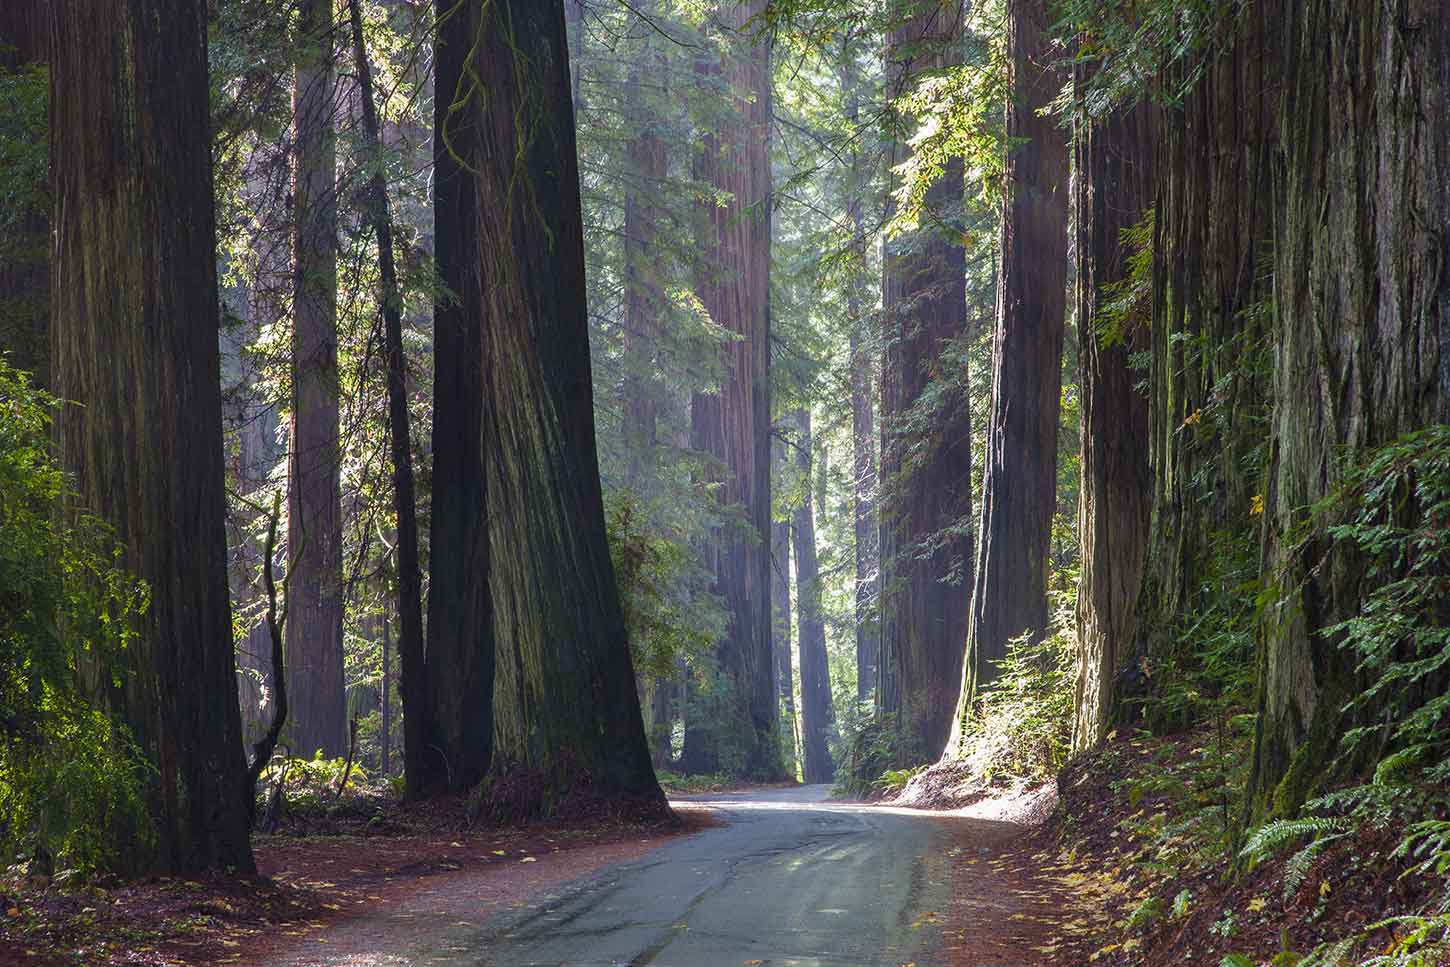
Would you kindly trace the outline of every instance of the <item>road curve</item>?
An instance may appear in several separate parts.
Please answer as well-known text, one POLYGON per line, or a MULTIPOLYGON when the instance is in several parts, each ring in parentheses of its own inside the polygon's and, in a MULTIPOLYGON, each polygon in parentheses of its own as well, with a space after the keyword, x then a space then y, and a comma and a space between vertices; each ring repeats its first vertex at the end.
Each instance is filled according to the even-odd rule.
MULTIPOLYGON (((950 892, 947 823, 973 822, 918 812, 827 802, 828 786, 815 786, 691 800, 717 811, 728 824, 666 845, 638 861, 607 869, 555 892, 526 913, 484 925, 470 937, 454 936, 451 953, 418 963, 486 965, 490 967, 743 967, 864 967, 935 964, 941 918, 950 892)), ((984 829, 985 839, 1000 839, 1004 829, 984 829)))

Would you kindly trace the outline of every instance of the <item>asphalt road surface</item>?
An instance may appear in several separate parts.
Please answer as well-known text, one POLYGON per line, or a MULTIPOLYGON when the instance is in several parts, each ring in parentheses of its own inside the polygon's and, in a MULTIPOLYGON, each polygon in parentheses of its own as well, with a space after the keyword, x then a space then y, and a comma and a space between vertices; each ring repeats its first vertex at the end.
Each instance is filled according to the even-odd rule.
POLYGON ((675 841, 632 863, 614 867, 555 891, 530 910, 448 938, 451 950, 414 961, 429 964, 471 964, 489 967, 586 967, 623 965, 661 967, 865 967, 933 964, 949 890, 947 819, 929 814, 829 802, 826 785, 694 799, 716 810, 728 825, 675 841))

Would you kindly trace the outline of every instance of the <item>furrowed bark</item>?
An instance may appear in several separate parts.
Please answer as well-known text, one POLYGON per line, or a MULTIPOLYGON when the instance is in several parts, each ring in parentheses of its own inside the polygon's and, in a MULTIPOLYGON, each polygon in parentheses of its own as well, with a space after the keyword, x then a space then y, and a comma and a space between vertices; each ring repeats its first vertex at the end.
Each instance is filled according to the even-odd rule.
POLYGON ((1142 104, 1113 111, 1102 118, 1079 117, 1074 149, 1076 153, 1077 309, 1080 355, 1081 459, 1078 522, 1081 557, 1077 615, 1079 651, 1075 688, 1073 746, 1079 751, 1100 743, 1113 724, 1114 682, 1133 646, 1136 633, 1136 611, 1147 548, 1152 489, 1148 453, 1148 401, 1136 385, 1143 377, 1130 367, 1130 354, 1143 352, 1148 346, 1151 305, 1136 303, 1107 319, 1103 304, 1128 276, 1128 255, 1121 233, 1139 223, 1152 204, 1155 107, 1142 104))
POLYGON ((433 466, 431 503, 430 572, 426 653, 405 640, 399 642, 407 783, 410 796, 468 789, 484 777, 492 760, 495 643, 489 582, 491 570, 487 513, 489 489, 485 471, 486 358, 489 346, 484 266, 492 256, 483 239, 480 172, 484 171, 486 126, 483 101, 472 85, 470 54, 482 29, 482 0, 437 0, 434 152, 435 262, 446 292, 435 301, 433 466))
POLYGON ((652 771, 622 612, 606 538, 595 441, 584 276, 583 231, 563 6, 523 0, 496 0, 483 10, 472 69, 479 82, 454 97, 483 98, 479 169, 475 174, 483 262, 480 269, 487 348, 485 420, 489 482, 490 582, 499 655, 494 696, 493 773, 501 778, 517 767, 544 774, 553 796, 575 791, 609 799, 631 799, 649 812, 667 809, 652 771))
MULTIPOLYGON (((966 639, 971 565, 971 426, 965 371, 959 369, 952 349, 966 336, 965 253, 958 236, 932 224, 896 240, 885 250, 883 273, 883 354, 881 384, 880 560, 881 564, 878 715, 894 721, 896 765, 907 766, 935 760, 945 745, 957 697, 966 639), (927 389, 944 381, 947 391, 929 395, 927 389)), ((893 34, 888 57, 892 91, 906 92, 928 73, 959 62, 963 10, 959 3, 921 5, 893 34)), ((963 167, 956 159, 928 191, 926 205, 932 216, 950 223, 957 217, 963 197, 963 167)), ((892 163, 905 157, 909 132, 898 118, 892 163)))
POLYGON ((205 5, 198 0, 52 0, 50 28, 54 253, 51 282, 54 393, 79 405, 62 407, 54 424, 58 461, 74 482, 76 502, 109 522, 124 552, 121 564, 149 584, 151 605, 138 620, 138 638, 107 667, 90 669, 97 696, 125 726, 152 767, 140 779, 155 836, 128 827, 106 830, 127 871, 189 872, 216 868, 253 869, 247 826, 250 799, 240 730, 227 577, 213 182, 210 149, 205 5))

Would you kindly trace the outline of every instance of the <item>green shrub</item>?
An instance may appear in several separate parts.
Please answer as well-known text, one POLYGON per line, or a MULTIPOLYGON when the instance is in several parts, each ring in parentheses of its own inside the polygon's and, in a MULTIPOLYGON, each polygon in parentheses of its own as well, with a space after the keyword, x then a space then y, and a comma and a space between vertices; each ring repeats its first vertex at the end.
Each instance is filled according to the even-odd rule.
POLYGON ((57 505, 66 496, 65 478, 50 456, 48 430, 55 399, 31 386, 27 377, 0 358, 0 535, 0 718, 0 848, 8 855, 52 856, 81 870, 106 865, 111 858, 107 833, 119 827, 147 829, 140 793, 145 763, 123 730, 87 700, 80 680, 109 661, 134 638, 134 618, 148 606, 146 586, 118 569, 115 543, 102 522, 81 513, 69 524, 58 523, 57 505))

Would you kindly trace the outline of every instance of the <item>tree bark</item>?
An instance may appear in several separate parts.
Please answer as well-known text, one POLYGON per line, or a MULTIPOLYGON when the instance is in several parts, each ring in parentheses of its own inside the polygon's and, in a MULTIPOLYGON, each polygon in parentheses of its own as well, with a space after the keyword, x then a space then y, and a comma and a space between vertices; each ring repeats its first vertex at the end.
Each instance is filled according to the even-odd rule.
POLYGON ((1443 264, 1450 213, 1444 167, 1450 74, 1445 37, 1450 26, 1443 3, 1415 0, 1391 7, 1340 0, 1282 3, 1284 42, 1277 46, 1284 93, 1280 109, 1283 150, 1275 188, 1274 386, 1263 539, 1264 567, 1287 591, 1261 624, 1259 715, 1249 796, 1254 813, 1289 812, 1323 784, 1339 752, 1337 739, 1352 722, 1342 708, 1362 683, 1355 676, 1356 656, 1341 649, 1326 628, 1357 615, 1371 586, 1353 552, 1330 542, 1323 529, 1337 522, 1310 508, 1337 487, 1345 466, 1338 454, 1373 447, 1445 418, 1445 338, 1450 315, 1443 264))
POLYGON ((472 787, 485 775, 492 758, 493 703, 496 656, 489 582, 491 567, 487 514, 489 487, 485 472, 486 361, 490 339, 484 267, 492 256, 483 237, 480 173, 485 170, 487 127, 484 102, 472 85, 470 54, 482 28, 482 0, 437 0, 434 156, 435 263, 447 293, 435 300, 433 460, 430 543, 430 577, 426 653, 399 640, 404 718, 405 769, 410 797, 472 787))
MULTIPOLYGON (((780 701, 782 754, 789 774, 794 772, 794 764, 798 761, 797 720, 794 692, 794 664, 792 655, 791 608, 790 592, 791 578, 790 543, 791 539, 791 520, 787 518, 771 521, 771 545, 772 649, 775 659, 775 674, 780 701)), ((772 441, 772 462, 778 474, 786 465, 785 448, 778 437, 772 441)))
MULTIPOLYGON (((894 721, 896 763, 909 766, 935 759, 945 745, 955 706, 965 649, 972 550, 971 523, 971 426, 965 367, 959 344, 967 335, 964 251, 958 238, 936 226, 922 228, 891 243, 885 251, 883 271, 883 355, 881 380, 880 599, 880 644, 877 712, 894 721)), ((924 75, 958 62, 962 23, 961 4, 926 4, 895 30, 890 43, 888 74, 893 93, 909 91, 924 75)), ((926 203, 933 216, 949 224, 957 219, 963 195, 963 167, 955 159, 927 193, 926 203)), ((897 119, 893 135, 893 164, 907 153, 905 119, 897 119)))
POLYGON ((483 260, 479 270, 487 331, 486 407, 490 576, 499 657, 495 682, 493 768, 500 776, 516 766, 543 773, 557 793, 587 785, 591 795, 633 799, 652 812, 667 808, 652 771, 622 612, 606 538, 594 429, 584 271, 583 229, 563 4, 495 0, 483 11, 472 68, 478 83, 453 98, 482 99, 481 160, 475 179, 483 260))
MULTIPOLYGON (((808 783, 827 783, 834 779, 835 771, 828 740, 835 727, 821 599, 821 586, 816 550, 813 504, 810 488, 805 487, 802 500, 793 513, 792 530, 796 567, 802 707, 802 759, 804 780, 808 783)), ((806 481, 810 481, 813 450, 809 409, 799 409, 794 416, 797 433, 796 463, 806 481)))
POLYGON ((54 257, 51 283, 53 376, 57 395, 80 405, 62 407, 55 422, 57 457, 75 484, 77 502, 109 522, 124 550, 123 567, 147 581, 151 599, 132 644, 96 676, 96 686, 153 767, 141 776, 155 839, 134 828, 108 830, 129 871, 156 869, 177 873, 214 868, 253 869, 247 820, 251 798, 242 751, 227 580, 213 184, 210 154, 205 4, 191 0, 52 0, 50 21, 54 257))
POLYGON ((989 423, 977 565, 974 576, 968 662, 962 677, 962 695, 953 727, 954 737, 965 709, 983 685, 994 679, 1011 640, 1026 633, 1039 640, 1048 632, 1047 585, 1048 556, 1056 498, 1056 474, 1065 304, 1066 218, 1069 171, 1065 135, 1055 118, 1042 116, 1058 91, 1059 77, 1053 67, 1052 17, 1046 0, 1010 0, 1008 8, 1009 103, 1007 107, 1007 138, 1024 142, 1009 149, 1006 160, 997 315, 993 341, 992 409, 989 423))
POLYGON ((742 32, 765 7, 764 0, 728 5, 721 15, 726 31, 735 31, 721 63, 702 66, 705 74, 719 73, 739 118, 716 135, 703 134, 695 160, 696 177, 729 199, 725 206, 705 205, 705 269, 696 285, 700 300, 714 322, 740 337, 724 346, 725 378, 719 393, 696 393, 692 400, 692 446, 717 459, 725 472, 720 503, 743 508, 748 523, 743 533, 725 527, 713 535, 706 552, 716 592, 725 600, 730 627, 715 651, 719 669, 732 691, 731 721, 710 729, 702 723, 686 731, 686 760, 693 768, 714 772, 720 765, 720 729, 728 730, 741 752, 731 767, 744 774, 773 777, 780 774, 777 699, 771 644, 770 563, 767 538, 770 526, 770 326, 769 297, 771 180, 768 135, 773 110, 769 45, 742 32))
MULTIPOLYGON (((1152 482, 1148 458, 1148 408, 1146 396, 1135 387, 1143 376, 1130 367, 1130 354, 1143 352, 1148 345, 1151 306, 1146 298, 1108 318, 1103 304, 1129 276, 1128 252, 1122 239, 1123 231, 1138 224, 1152 205, 1155 108, 1141 103, 1098 118, 1080 114, 1075 142, 1076 295, 1080 354, 1080 486, 1078 524, 1081 557, 1077 612, 1079 650, 1075 689, 1073 747, 1082 751, 1103 740, 1113 723, 1114 682, 1132 648, 1136 632, 1136 612, 1147 548, 1152 482)), ((1077 80, 1080 92, 1086 77, 1081 72, 1077 80)))
POLYGON ((333 0, 301 0, 299 29, 304 42, 295 75, 294 296, 292 355, 292 404, 289 463, 288 557, 290 561, 288 619, 286 630, 288 689, 296 710, 288 729, 294 750, 305 757, 320 749, 328 758, 345 755, 348 744, 343 665, 343 603, 337 341, 337 252, 336 147, 333 126, 337 105, 334 69, 333 0))
MULTIPOLYGON (((29 187, 33 195, 0 218, 0 345, 12 366, 31 373, 33 386, 49 387, 48 315, 50 221, 45 199, 46 187, 42 178, 29 187)), ((18 72, 43 65, 47 60, 46 4, 41 0, 10 0, 0 11, 0 45, 10 49, 0 49, 0 76, 8 83, 22 82, 18 72), (17 72, 14 77, 3 78, 9 72, 17 72)), ((23 107, 17 98, 16 110, 23 107)), ((44 118, 30 119, 42 123, 44 118)))

